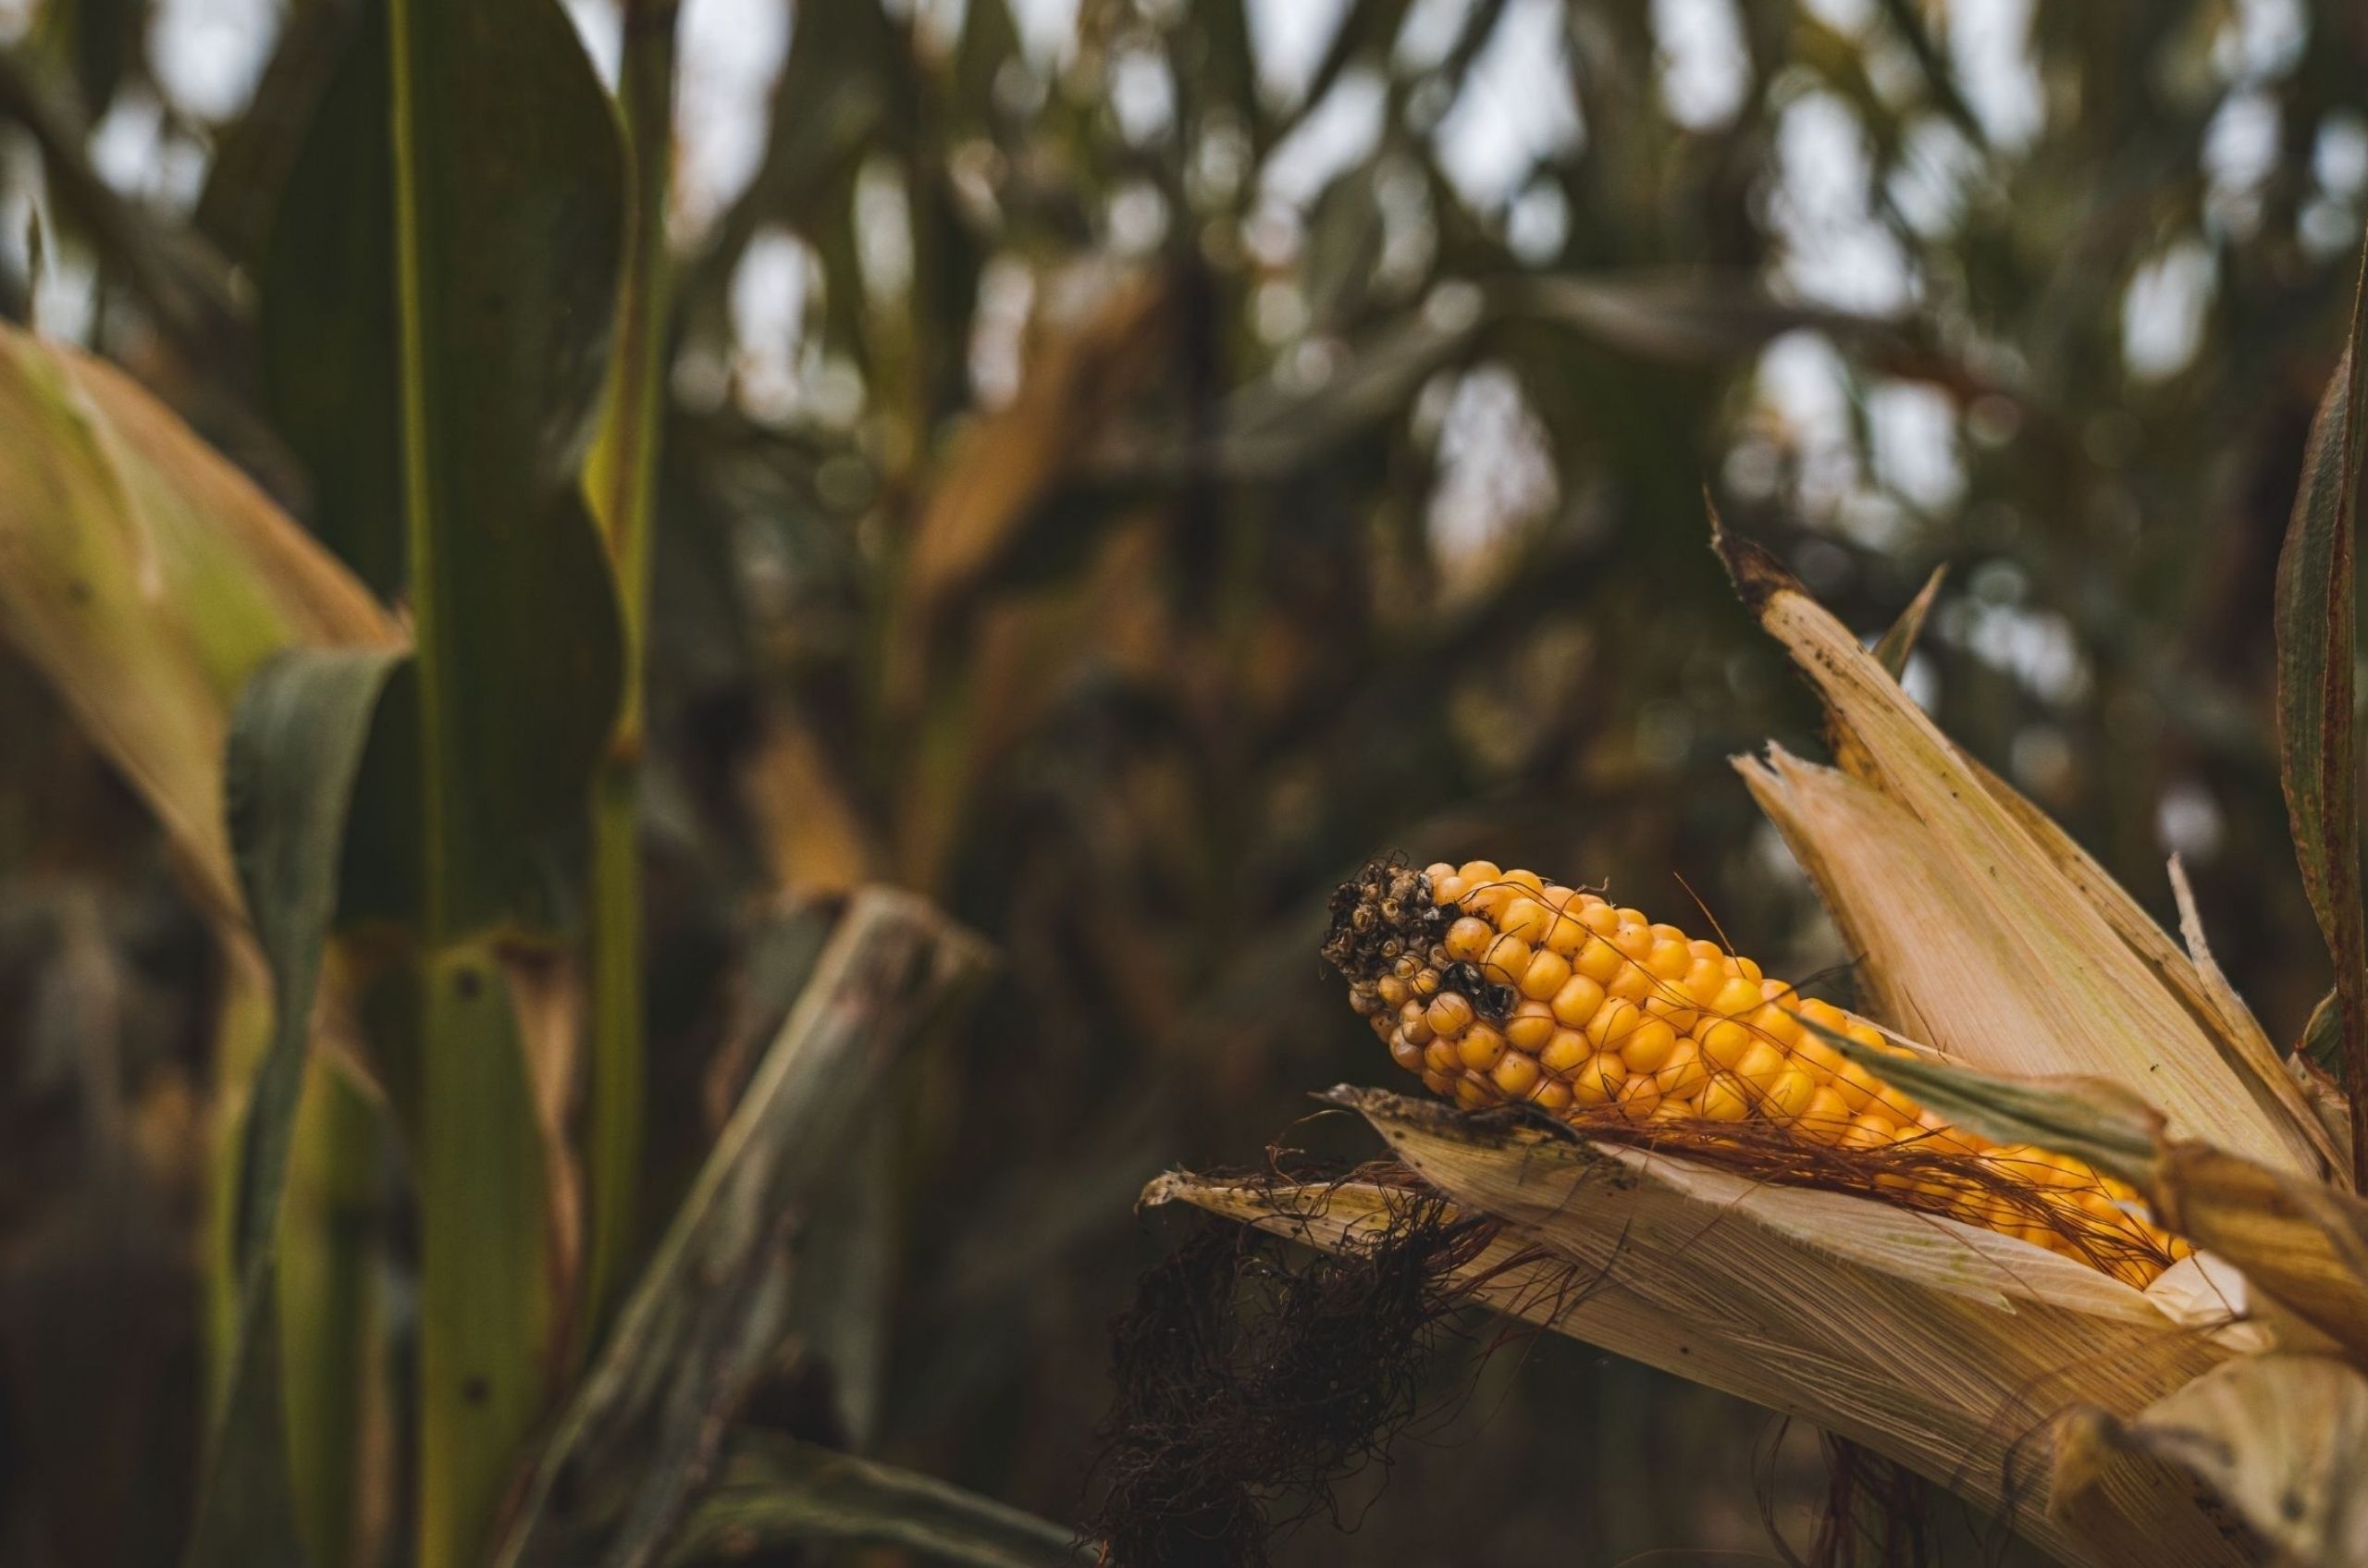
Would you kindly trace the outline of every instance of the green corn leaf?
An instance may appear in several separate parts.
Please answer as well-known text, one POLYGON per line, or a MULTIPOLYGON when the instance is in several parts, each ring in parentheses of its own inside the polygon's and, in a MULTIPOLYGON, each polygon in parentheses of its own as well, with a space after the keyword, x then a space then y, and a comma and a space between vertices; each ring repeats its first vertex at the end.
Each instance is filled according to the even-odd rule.
POLYGON ((2306 891, 2333 959, 2346 1080, 2353 1091, 2355 1184, 2368 1186, 2368 1137, 2362 1135, 2368 1098, 2358 1092, 2368 1080, 2368 925, 2363 925, 2354 702, 2356 624, 2356 513, 2368 355, 2362 348, 2368 296, 2356 294, 2347 348, 2321 402, 2306 447, 2302 477, 2278 567, 2276 616, 2280 774, 2306 891))
POLYGON ((387 650, 304 650, 280 655, 252 677, 233 715, 226 772, 231 833, 242 891, 273 975, 273 1023, 248 1105, 238 1205, 239 1331, 225 1412, 215 1438, 188 1560, 193 1568, 302 1561, 290 1493, 279 1377, 275 1237, 307 1053, 309 1024, 335 904, 339 853, 352 791, 380 693, 401 655, 387 650))

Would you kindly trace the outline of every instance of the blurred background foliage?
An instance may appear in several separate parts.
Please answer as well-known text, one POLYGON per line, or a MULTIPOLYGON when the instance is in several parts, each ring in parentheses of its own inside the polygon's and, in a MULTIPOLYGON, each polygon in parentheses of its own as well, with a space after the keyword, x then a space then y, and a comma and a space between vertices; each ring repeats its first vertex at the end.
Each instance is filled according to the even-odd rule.
MULTIPOLYGON (((910 1078, 827 1216, 803 1352, 828 1374, 826 1437, 1066 1519, 1105 1397, 1104 1325, 1169 1234, 1131 1212, 1141 1183, 1172 1162, 1257 1161, 1271 1140, 1350 1157, 1367 1151, 1308 1113, 1307 1090, 1390 1074, 1314 955, 1328 889, 1374 851, 1534 864, 1686 920, 1697 897, 1739 947, 1794 975, 1847 961, 1725 760, 1771 735, 1806 747, 1811 711, 1705 549, 1702 489, 1870 636, 1942 565, 1950 574, 1907 680, 1950 731, 2056 815, 2162 913, 2165 854, 2187 857, 2221 958, 2279 1039, 2295 1038, 2325 975, 2286 842, 2267 716, 2270 581, 2306 424, 2343 315, 2368 184, 2368 15, 2334 0, 684 0, 671 241, 675 290, 648 648, 649 1222, 667 1214, 739 1080, 769 944, 865 880, 920 890, 1001 948, 993 989, 910 1078)), ((197 1230, 221 975, 154 829, 25 663, 0 659, 0 1562, 70 1565, 162 1562, 183 1528, 204 1394, 197 1230)), ((0 312, 121 363, 304 519, 323 505, 293 451, 378 410, 286 333, 330 293, 275 264, 296 146, 372 7, 344 0, 0 0, 0 312)), ((1558 1340, 1441 1369, 1461 1411, 1350 1489, 1352 1536, 1313 1524, 1283 1549, 1295 1563, 1616 1562, 1652 1548, 1760 1549, 1763 1501, 1795 1529, 1820 1487, 1812 1454, 1758 1413, 1558 1340)), ((618 15, 604 0, 570 6, 595 63, 614 77, 618 15)), ((343 1194, 352 1224, 403 1233, 385 1188, 343 1194)), ((400 563, 353 552, 357 573, 396 596, 400 563)))

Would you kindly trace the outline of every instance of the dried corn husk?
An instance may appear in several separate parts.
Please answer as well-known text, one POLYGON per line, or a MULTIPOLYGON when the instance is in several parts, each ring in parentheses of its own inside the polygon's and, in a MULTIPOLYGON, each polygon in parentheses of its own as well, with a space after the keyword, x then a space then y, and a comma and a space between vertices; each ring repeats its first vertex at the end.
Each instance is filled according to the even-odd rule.
POLYGON ((2333 1145, 2257 1026, 2060 828, 1955 747, 1851 634, 1762 551, 1721 535, 1720 547, 1755 612, 1818 688, 1839 736, 1837 768, 1807 763, 1779 747, 1737 764, 1748 786, 1792 846, 1855 948, 1886 1023, 1969 1065, 2022 1077, 2085 1076, 2141 1092, 2182 1136, 2202 1139, 2274 1167, 2319 1177, 2336 1167, 2333 1145))
POLYGON ((2283 1561, 2309 1568, 2368 1568, 2368 1488, 2360 1482, 2368 1463, 2368 1377, 2348 1364, 2319 1357, 2285 1354, 2241 1357, 2201 1376, 2155 1403, 2126 1426, 2101 1420, 2094 1423, 2103 1445, 2183 1469, 2204 1480, 2283 1561))
MULTIPOLYGON (((2043 1510, 2052 1423, 2068 1412, 2096 1406, 2125 1421, 2232 1353, 2206 1334, 2176 1323, 2138 1290, 2022 1241, 1844 1193, 1758 1185, 1666 1152, 1572 1142, 1531 1127, 1462 1116, 1438 1103, 1344 1088, 1331 1097, 1362 1112, 1408 1167, 1467 1213, 1487 1212, 1506 1228, 1471 1272, 1490 1277, 1480 1295, 1503 1311, 1854 1438, 2007 1517, 2036 1543, 2074 1564, 2122 1562, 2043 1510)), ((1383 1228, 1404 1193, 1371 1184, 1287 1186, 1174 1176, 1153 1184, 1147 1202, 1187 1202, 1335 1251, 1383 1228)), ((2164 1566, 2245 1562, 2200 1509, 2165 1510, 2161 1475, 2123 1466, 2094 1488, 2087 1529, 2143 1533, 2164 1566)))

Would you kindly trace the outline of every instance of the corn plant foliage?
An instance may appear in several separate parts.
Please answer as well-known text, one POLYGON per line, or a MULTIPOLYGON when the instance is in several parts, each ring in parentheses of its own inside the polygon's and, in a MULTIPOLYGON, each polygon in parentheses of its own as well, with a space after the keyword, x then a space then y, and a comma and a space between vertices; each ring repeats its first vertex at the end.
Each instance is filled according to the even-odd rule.
MULTIPOLYGON (((2362 286, 2356 293, 2349 340, 2312 421, 2294 511, 2277 568, 2276 610, 2279 769, 2304 885, 2335 967, 2335 1023, 2339 1024, 2339 1056, 2355 1107, 2368 1105, 2368 917, 2363 917, 2355 697, 2358 599, 2356 535, 2364 424, 2368 424, 2368 254, 2363 254, 2362 286)), ((2368 1158, 2357 1107, 2353 1126, 2354 1162, 2368 1158)), ((2368 1165, 2354 1164, 2355 1185, 2368 1186, 2368 1165)))
POLYGON ((854 897, 774 1036, 605 1346, 547 1444, 500 1561, 507 1568, 559 1568, 574 1563, 636 1564, 650 1562, 712 1468, 725 1426, 783 1332, 775 1273, 795 1216, 812 1203, 835 1167, 848 1156, 898 1062, 907 1059, 932 1021, 976 982, 988 962, 985 949, 916 897, 873 888, 854 897))
POLYGON ((391 619, 353 577, 228 463, 120 371, 0 325, 0 632, 48 677, 80 723, 162 821, 212 912, 236 925, 240 906, 223 805, 222 758, 232 703, 246 677, 274 654, 294 645, 392 646, 400 637, 391 619))
POLYGON ((401 655, 390 650, 290 650, 260 668, 245 685, 232 722, 227 764, 232 831, 246 899, 273 976, 271 1035, 247 1101, 238 1183, 235 1251, 240 1275, 237 1340, 223 1418, 216 1434, 188 1558, 193 1568, 301 1558, 289 1486, 280 1384, 277 1275, 278 1226, 320 971, 336 904, 336 881, 352 789, 384 684, 401 655))
POLYGON ((614 588, 576 482, 605 366, 623 240, 623 159, 613 113, 568 21, 551 0, 483 6, 419 2, 364 6, 281 194, 265 254, 261 330, 266 387, 311 474, 322 536, 373 582, 405 593, 430 652, 421 664, 419 698, 438 734, 429 763, 407 747, 390 747, 384 766, 410 781, 429 768, 435 806, 403 816, 396 789, 386 839, 415 842, 411 824, 434 822, 439 874, 428 888, 390 865, 408 851, 389 846, 355 894, 390 914, 433 897, 432 922, 456 932, 514 920, 546 926, 557 918, 540 866, 581 815, 583 787, 616 710, 620 656, 614 588))
POLYGON ((308 479, 307 525, 377 592, 392 599, 407 577, 400 393, 388 34, 383 0, 357 6, 325 7, 311 26, 326 34, 318 46, 340 56, 312 109, 312 121, 282 129, 294 158, 281 179, 259 249, 256 356, 261 399, 308 479))

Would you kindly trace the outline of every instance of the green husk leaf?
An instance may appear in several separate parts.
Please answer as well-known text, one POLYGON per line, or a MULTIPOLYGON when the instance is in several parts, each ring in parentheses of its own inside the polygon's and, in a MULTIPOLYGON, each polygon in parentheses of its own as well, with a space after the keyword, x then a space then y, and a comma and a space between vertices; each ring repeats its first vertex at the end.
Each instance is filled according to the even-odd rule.
POLYGON ((2077 1156, 2144 1191, 2160 1224, 2237 1267, 2252 1286, 2328 1338, 2368 1361, 2368 1203, 2334 1186, 2194 1142, 2166 1138, 2159 1116, 2114 1086, 2094 1082, 2016 1082, 1957 1064, 1876 1052, 1804 1019, 1806 1025, 1858 1065, 1974 1131, 2000 1141, 2030 1142, 2077 1156))
POLYGON ((2162 1120, 2159 1115, 2115 1084, 2096 1080, 2020 1080, 1919 1056, 1899 1056, 1872 1049, 1803 1016, 1802 1026, 1871 1073, 1975 1133, 2001 1142, 2029 1142, 2075 1156, 2135 1185, 2151 1177, 2162 1120))
POLYGON ((2331 1075, 2339 1075, 2343 1069, 2344 1041, 2340 991, 2331 988, 2314 1007, 2307 1021, 2298 1049, 2313 1066, 2331 1075))
POLYGON ((2357 609, 2356 512, 2368 401, 2368 252, 2364 250, 2347 345, 2312 422, 2296 502, 2278 565, 2276 609, 2279 770, 2304 885, 2333 961, 2340 1022, 2345 1081, 2354 1092, 2354 1185, 2368 1189, 2368 1142, 2361 1120, 2368 1103, 2358 1092, 2368 1083, 2368 928, 2362 907, 2359 759, 2354 707, 2357 609))

